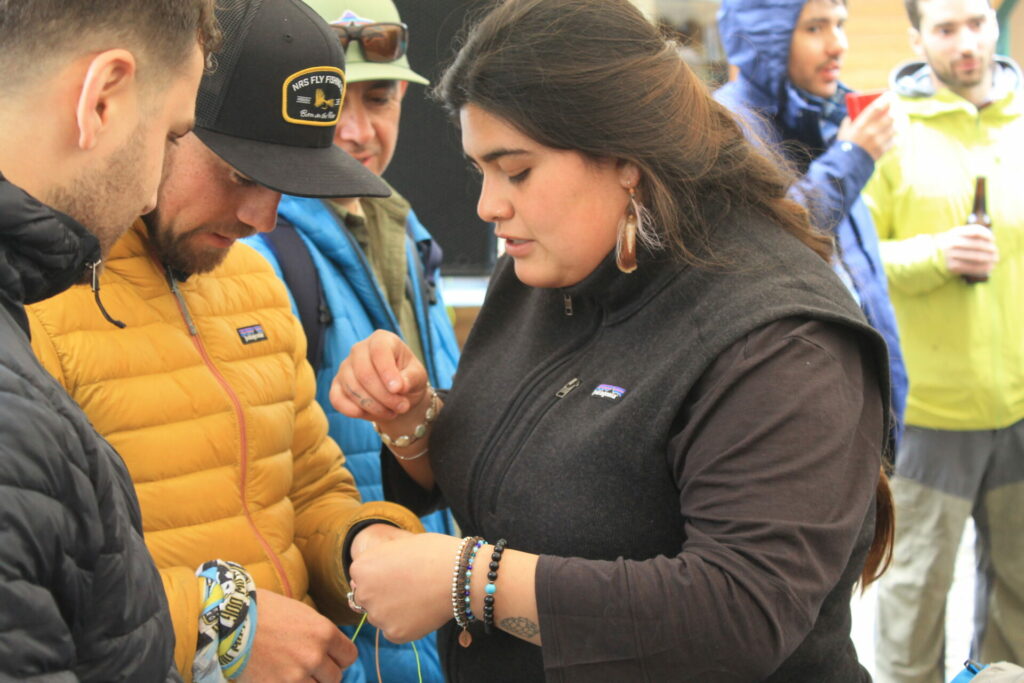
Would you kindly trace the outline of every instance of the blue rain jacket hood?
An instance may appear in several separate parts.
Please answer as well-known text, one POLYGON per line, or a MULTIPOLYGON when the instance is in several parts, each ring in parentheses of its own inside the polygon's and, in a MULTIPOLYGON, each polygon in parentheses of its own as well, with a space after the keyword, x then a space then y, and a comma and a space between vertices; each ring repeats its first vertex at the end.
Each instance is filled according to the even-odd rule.
MULTIPOLYGON (((780 124, 782 137, 799 139, 815 155, 825 150, 825 140, 833 139, 846 112, 844 96, 852 90, 840 82, 835 95, 827 100, 797 89, 788 77, 788 64, 793 31, 806 0, 723 0, 718 15, 720 37, 730 63, 739 68, 740 73, 737 81, 725 84, 716 94, 717 99, 735 112, 740 108, 752 109, 780 124)), ((764 129, 760 121, 748 118, 747 123, 762 138, 772 142, 778 135, 764 129)), ((806 161, 795 160, 801 173, 806 171, 806 161)), ((874 164, 865 154, 864 162, 874 164)))
POLYGON ((806 0, 723 0, 718 15, 720 36, 730 63, 741 70, 738 78, 715 91, 714 98, 734 112, 762 143, 782 150, 802 176, 790 194, 799 201, 814 197, 814 215, 819 226, 835 236, 842 262, 835 268, 858 300, 870 324, 884 335, 889 348, 892 383, 892 404, 897 420, 894 440, 900 435, 908 383, 901 352, 895 315, 890 300, 874 224, 860 193, 874 171, 874 159, 858 145, 836 139, 840 123, 846 114, 844 95, 850 89, 840 83, 836 94, 827 101, 797 89, 788 78, 788 63, 793 32, 806 0))
POLYGON ((758 109, 773 115, 778 113, 780 104, 788 100, 788 62, 793 31, 806 0, 723 0, 717 16, 720 37, 729 62, 738 68, 743 77, 760 92, 764 101, 756 103, 758 109))

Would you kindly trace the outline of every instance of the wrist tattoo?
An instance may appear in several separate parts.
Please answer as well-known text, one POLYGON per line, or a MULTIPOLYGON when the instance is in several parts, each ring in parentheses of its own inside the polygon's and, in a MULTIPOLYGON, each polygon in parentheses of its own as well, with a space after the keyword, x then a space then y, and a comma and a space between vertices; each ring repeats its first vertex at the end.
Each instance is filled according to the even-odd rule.
POLYGON ((509 617, 500 621, 500 627, 509 633, 527 639, 531 639, 539 634, 539 626, 535 623, 524 617, 509 617))

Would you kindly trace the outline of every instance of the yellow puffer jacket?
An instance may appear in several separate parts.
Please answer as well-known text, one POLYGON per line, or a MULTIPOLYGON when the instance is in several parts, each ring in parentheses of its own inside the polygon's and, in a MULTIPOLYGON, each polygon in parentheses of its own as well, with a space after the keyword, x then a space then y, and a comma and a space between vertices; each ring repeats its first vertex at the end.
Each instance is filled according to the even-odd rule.
POLYGON ((147 545, 159 567, 169 599, 176 638, 176 663, 189 680, 197 639, 200 595, 194 571, 203 561, 220 558, 246 566, 257 586, 312 603, 336 623, 354 619, 343 598, 348 589, 340 566, 341 546, 353 523, 378 518, 412 531, 423 530, 418 519, 403 507, 381 502, 363 504, 339 448, 327 435, 326 418, 314 398, 314 376, 305 358, 305 339, 284 287, 267 262, 247 245, 236 245, 219 268, 171 285, 162 267, 151 257, 141 221, 114 246, 101 277, 101 300, 112 316, 128 324, 121 330, 102 318, 89 287, 82 285, 29 308, 33 348, 44 365, 66 388, 124 459, 137 489, 147 545))

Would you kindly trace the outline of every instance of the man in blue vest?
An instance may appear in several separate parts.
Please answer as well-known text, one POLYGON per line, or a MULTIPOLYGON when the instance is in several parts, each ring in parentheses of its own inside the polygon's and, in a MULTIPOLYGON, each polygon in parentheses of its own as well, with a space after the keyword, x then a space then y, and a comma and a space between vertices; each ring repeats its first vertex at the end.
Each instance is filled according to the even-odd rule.
MULTIPOLYGON (((431 383, 438 389, 448 388, 458 360, 458 344, 439 289, 440 249, 402 196, 395 192, 389 198, 342 198, 326 200, 284 196, 279 207, 279 223, 276 231, 247 240, 267 257, 288 286, 309 339, 310 359, 317 374, 317 397, 328 416, 331 437, 340 444, 364 501, 380 500, 383 496, 380 459, 381 441, 368 422, 350 419, 333 410, 327 394, 338 366, 353 344, 380 328, 400 334, 428 368, 431 383)), ((335 143, 380 176, 395 153, 403 99, 409 83, 424 84, 429 82, 411 69, 405 53, 409 34, 391 0, 308 0, 308 4, 332 26, 346 50, 347 87, 335 143)), ((380 639, 380 666, 383 679, 392 683, 417 682, 417 654, 424 681, 444 681, 432 636, 409 646, 380 639)), ((345 683, 375 679, 374 629, 367 622, 357 638, 361 662, 345 670, 345 683)), ((454 533, 449 515, 437 511, 423 520, 427 531, 454 533)))
POLYGON ((879 159, 892 143, 894 130, 886 98, 873 102, 853 121, 847 115, 844 97, 849 90, 838 79, 848 45, 844 27, 847 16, 846 0, 722 0, 718 19, 721 38, 730 64, 739 69, 738 77, 715 92, 715 98, 740 116, 756 135, 782 154, 803 174, 793 194, 811 208, 817 225, 835 236, 837 248, 836 271, 860 304, 869 323, 883 335, 889 348, 892 388, 892 406, 901 427, 907 392, 907 378, 874 225, 860 193, 879 159))

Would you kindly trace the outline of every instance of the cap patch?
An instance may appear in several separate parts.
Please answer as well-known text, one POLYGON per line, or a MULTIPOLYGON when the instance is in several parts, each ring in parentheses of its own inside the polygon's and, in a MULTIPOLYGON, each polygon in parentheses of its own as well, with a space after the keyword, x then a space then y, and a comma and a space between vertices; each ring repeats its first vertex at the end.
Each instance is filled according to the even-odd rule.
POLYGON ((375 23, 372 19, 368 19, 361 17, 351 10, 346 10, 340 18, 328 23, 335 24, 368 24, 375 23))
POLYGON ((283 87, 282 115, 285 120, 294 124, 314 126, 332 126, 339 120, 346 86, 344 72, 337 67, 324 66, 305 69, 286 78, 283 87))

